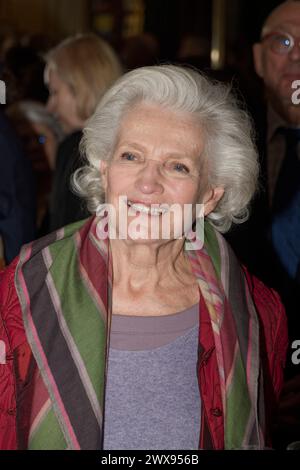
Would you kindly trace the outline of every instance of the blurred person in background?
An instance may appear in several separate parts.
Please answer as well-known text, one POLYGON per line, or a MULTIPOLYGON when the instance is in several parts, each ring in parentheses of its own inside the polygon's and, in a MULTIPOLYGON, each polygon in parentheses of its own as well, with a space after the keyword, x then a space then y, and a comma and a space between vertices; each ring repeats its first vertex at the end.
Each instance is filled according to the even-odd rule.
POLYGON ((10 263, 19 252, 22 245, 34 239, 36 234, 35 229, 35 190, 31 166, 30 163, 23 153, 21 145, 17 136, 5 115, 0 110, 0 235, 2 239, 4 256, 5 263, 10 263))
POLYGON ((289 279, 300 285, 300 221, 299 210, 300 176, 300 154, 298 150, 300 139, 300 106, 294 102, 292 96, 295 91, 293 87, 293 82, 300 79, 300 47, 298 39, 300 32, 300 1, 290 0, 281 4, 274 10, 270 14, 263 25, 260 42, 254 45, 253 51, 256 72, 262 79, 264 84, 267 103, 266 126, 266 161, 268 198, 272 213, 272 226, 271 235, 274 248, 280 262, 289 279))
POLYGON ((265 105, 264 123, 256 120, 261 142, 261 152, 264 158, 266 178, 265 189, 269 204, 269 235, 280 270, 273 270, 271 281, 281 295, 286 305, 291 328, 290 332, 298 338, 300 331, 299 311, 300 253, 300 214, 299 210, 300 190, 300 154, 299 150, 300 136, 300 106, 294 103, 292 97, 295 90, 292 86, 293 82, 300 79, 300 47, 298 39, 300 35, 300 1, 289 0, 282 3, 270 13, 263 25, 260 40, 253 48, 255 69, 258 75, 263 81, 266 100, 265 105))
POLYGON ((38 235, 42 235, 49 232, 47 213, 48 214, 49 199, 52 183, 52 175, 55 168, 55 162, 58 145, 62 140, 64 135, 59 123, 52 114, 47 109, 44 104, 31 101, 21 101, 7 108, 6 113, 9 117, 22 142, 25 155, 30 159, 32 166, 36 184, 37 196, 37 223, 38 235))
POLYGON ((261 112, 264 120, 258 117, 256 123, 259 132, 261 152, 264 160, 266 179, 265 187, 269 206, 269 238, 274 253, 272 263, 270 263, 270 281, 280 293, 286 308, 289 325, 291 351, 287 366, 286 377, 295 377, 287 382, 282 397, 278 437, 279 445, 284 447, 292 440, 300 440, 300 366, 292 360, 293 342, 300 339, 300 210, 300 106, 293 99, 293 82, 300 79, 300 1, 287 0, 270 12, 263 25, 260 40, 253 47, 255 69, 258 75, 262 79, 265 93, 265 113, 261 112))
POLYGON ((49 99, 47 105, 48 110, 53 113, 60 123, 66 137, 58 148, 50 206, 50 231, 84 218, 89 215, 81 200, 72 191, 70 187, 70 176, 81 164, 79 154, 79 145, 82 135, 82 130, 86 121, 93 113, 99 100, 107 89, 121 74, 121 66, 118 58, 109 44, 93 34, 82 34, 65 40, 47 54, 46 59, 45 80, 49 89, 49 99))
POLYGON ((8 36, 6 41, 2 42, 1 49, 2 59, 0 79, 4 81, 6 86, 6 104, 3 108, 4 113, 0 116, 0 233, 2 238, 5 263, 9 263, 18 253, 23 244, 33 240, 36 236, 36 188, 32 170, 32 165, 27 156, 28 149, 22 146, 22 132, 18 135, 20 129, 14 126, 14 122, 10 119, 9 112, 10 108, 25 99, 33 99, 43 103, 47 100, 48 92, 43 81, 44 61, 33 48, 21 46, 15 36, 8 36))

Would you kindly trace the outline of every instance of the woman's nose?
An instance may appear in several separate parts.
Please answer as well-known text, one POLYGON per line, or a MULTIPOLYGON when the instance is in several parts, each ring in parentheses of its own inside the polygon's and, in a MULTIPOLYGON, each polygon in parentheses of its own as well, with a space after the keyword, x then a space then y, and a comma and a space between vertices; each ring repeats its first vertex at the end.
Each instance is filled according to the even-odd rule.
POLYGON ((138 173, 135 184, 136 186, 142 193, 147 194, 157 193, 160 194, 163 192, 163 185, 161 179, 162 178, 160 169, 161 170, 159 162, 153 161, 147 161, 143 166, 138 173))

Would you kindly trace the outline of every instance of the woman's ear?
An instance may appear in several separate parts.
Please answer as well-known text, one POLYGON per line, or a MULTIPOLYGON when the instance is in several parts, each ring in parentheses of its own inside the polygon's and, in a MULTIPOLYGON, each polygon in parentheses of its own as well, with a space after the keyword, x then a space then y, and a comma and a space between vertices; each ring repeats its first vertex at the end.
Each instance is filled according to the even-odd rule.
POLYGON ((204 216, 206 216, 214 210, 217 204, 224 194, 224 188, 215 188, 210 190, 209 190, 204 197, 203 201, 204 207, 204 216))
POLYGON ((102 184, 104 191, 106 191, 108 183, 107 181, 108 177, 107 172, 108 174, 108 162, 106 161, 101 160, 100 163, 100 171, 102 184))

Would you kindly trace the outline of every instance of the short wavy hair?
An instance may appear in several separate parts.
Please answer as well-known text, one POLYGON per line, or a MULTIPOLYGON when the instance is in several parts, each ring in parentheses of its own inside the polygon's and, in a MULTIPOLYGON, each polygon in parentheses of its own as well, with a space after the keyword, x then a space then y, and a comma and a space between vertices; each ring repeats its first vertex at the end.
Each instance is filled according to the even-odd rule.
POLYGON ((78 115, 84 121, 92 115, 102 95, 122 73, 122 67, 117 55, 110 45, 105 41, 93 33, 86 33, 68 37, 48 52, 45 57, 46 65, 44 76, 46 84, 48 84, 50 71, 54 70, 65 83, 67 83, 75 97, 77 106, 78 115))
POLYGON ((227 232, 232 224, 244 222, 249 216, 249 204, 257 188, 259 168, 251 119, 231 90, 230 86, 212 80, 195 70, 173 65, 159 65, 136 69, 124 75, 105 93, 97 107, 95 112, 87 122, 81 143, 81 151, 87 164, 78 170, 73 176, 73 188, 77 193, 86 198, 88 208, 93 214, 104 199, 99 166, 100 160, 108 160, 112 157, 122 117, 136 104, 143 103, 155 104, 179 113, 189 113, 201 127, 205 136, 205 156, 208 163, 208 184, 212 187, 224 187, 224 194, 214 210, 208 216, 212 224, 221 232, 227 232))

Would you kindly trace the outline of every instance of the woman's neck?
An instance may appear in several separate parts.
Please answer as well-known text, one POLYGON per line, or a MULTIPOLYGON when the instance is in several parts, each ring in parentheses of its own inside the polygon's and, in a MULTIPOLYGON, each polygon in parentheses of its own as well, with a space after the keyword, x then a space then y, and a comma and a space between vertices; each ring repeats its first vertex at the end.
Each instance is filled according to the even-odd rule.
POLYGON ((173 279, 181 275, 183 271, 188 271, 187 262, 183 249, 184 243, 184 239, 180 239, 154 244, 145 243, 145 244, 137 242, 125 240, 110 240, 114 270, 114 282, 119 283, 124 281, 129 282, 133 285, 142 287, 143 284, 161 284, 166 277, 173 279))

